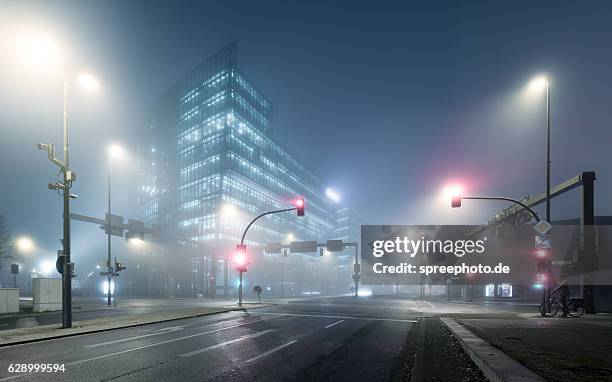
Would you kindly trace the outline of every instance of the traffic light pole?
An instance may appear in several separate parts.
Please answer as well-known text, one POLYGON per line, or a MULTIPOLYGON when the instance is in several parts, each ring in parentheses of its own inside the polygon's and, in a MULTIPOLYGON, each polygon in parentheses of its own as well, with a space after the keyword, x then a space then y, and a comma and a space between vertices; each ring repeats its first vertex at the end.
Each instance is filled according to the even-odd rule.
POLYGON ((111 283, 113 271, 111 261, 111 156, 109 153, 108 160, 108 211, 107 234, 107 273, 108 271, 107 280, 108 285, 107 294, 107 305, 110 306, 111 304, 111 283))
POLYGON ((242 235, 240 245, 244 245, 244 241, 246 234, 253 223, 262 217, 268 215, 278 213, 286 212, 296 210, 299 208, 295 207, 294 208, 290 208, 286 209, 271 211, 263 213, 254 218, 247 226, 245 230, 242 235))
POLYGON ((460 196, 460 199, 485 200, 497 200, 508 201, 519 205, 525 209, 535 218, 536 222, 539 222, 540 220, 539 216, 529 207, 520 201, 509 198, 503 197, 484 197, 464 196, 460 196))
MULTIPOLYGON (((460 196, 460 199, 492 200, 497 200, 508 201, 519 205, 531 213, 537 222, 540 222, 540 219, 536 213, 530 207, 523 203, 519 201, 510 198, 500 197, 470 197, 460 196)), ((547 260, 546 277, 544 281, 544 285, 542 297, 543 310, 542 315, 550 311, 550 305, 548 302, 550 299, 549 274, 551 273, 549 260, 547 260)), ((550 189, 547 188, 546 200, 547 206, 547 221, 548 223, 549 215, 550 189)))
MULTIPOLYGON (((298 210, 298 207, 293 207, 293 208, 271 211, 266 212, 259 215, 250 221, 250 222, 246 227, 242 235, 240 245, 241 247, 245 247, 244 244, 245 237, 249 229, 253 223, 262 217, 267 215, 285 212, 296 210, 298 210)), ((239 299, 238 304, 241 308, 242 305, 243 287, 243 275, 244 269, 247 265, 239 267, 239 299)))

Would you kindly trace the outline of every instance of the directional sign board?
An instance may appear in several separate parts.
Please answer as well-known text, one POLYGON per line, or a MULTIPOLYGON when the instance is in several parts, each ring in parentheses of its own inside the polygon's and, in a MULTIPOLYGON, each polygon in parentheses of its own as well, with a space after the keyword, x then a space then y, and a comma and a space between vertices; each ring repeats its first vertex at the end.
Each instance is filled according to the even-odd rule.
MULTIPOLYGON (((124 225, 123 224, 124 218, 121 216, 111 214, 110 216, 110 226, 111 230, 110 234, 116 236, 123 236, 123 228, 118 228, 124 225)), ((106 224, 103 226, 106 234, 107 233, 108 235, 108 223, 106 224)), ((106 212, 105 217, 106 222, 108 222, 109 220, 108 212, 107 214, 106 212)))
POLYGON ((272 242, 266 244, 266 252, 269 253, 280 253, 281 251, 281 243, 279 242, 272 242))
POLYGON ((290 252, 293 253, 302 253, 317 252, 317 242, 315 241, 297 241, 295 242, 291 242, 290 245, 290 252))
POLYGON ((541 235, 543 235, 547 233, 552 227, 552 225, 546 221, 544 220, 540 220, 539 222, 534 225, 534 229, 541 235))
POLYGON ((327 240, 326 247, 328 252, 339 252, 343 251, 343 241, 341 240, 327 240))
POLYGON ((546 249, 551 248, 552 245, 551 240, 551 235, 538 235, 536 236, 535 237, 535 248, 538 249, 546 249))

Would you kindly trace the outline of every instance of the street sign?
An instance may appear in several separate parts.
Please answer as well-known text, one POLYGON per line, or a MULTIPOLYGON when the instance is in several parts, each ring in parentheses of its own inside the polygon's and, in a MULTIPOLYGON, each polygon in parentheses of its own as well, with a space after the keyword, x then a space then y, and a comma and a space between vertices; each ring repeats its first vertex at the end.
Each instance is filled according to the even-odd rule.
POLYGON ((343 241, 341 240, 327 240, 326 247, 327 247, 327 251, 332 252, 339 252, 343 251, 343 241))
POLYGON ((281 245, 283 245, 279 242, 272 242, 266 244, 266 252, 269 253, 280 253, 281 251, 281 245))
POLYGON ((354 273, 356 274, 360 272, 360 264, 354 264, 354 273))
MULTIPOLYGON (((123 224, 124 219, 122 216, 110 214, 110 227, 111 231, 110 234, 116 236, 123 236, 123 228, 119 228, 124 225, 123 224)), ((108 234, 108 230, 109 214, 107 213, 106 212, 105 217, 106 224, 103 226, 106 234, 108 234)))
POLYGON ((535 237, 535 248, 538 249, 546 249, 551 248, 552 244, 551 239, 551 235, 538 235, 536 236, 535 237))
POLYGON ((60 257, 59 255, 56 261, 56 269, 58 273, 63 274, 63 270, 65 258, 62 254, 60 257))
POLYGON ((544 220, 540 220, 539 222, 534 225, 534 229, 541 235, 543 235, 547 233, 552 227, 552 225, 546 221, 544 220))
POLYGON ((556 260, 551 262, 553 263, 551 264, 561 266, 567 265, 571 265, 572 263, 571 261, 565 260, 556 260))
POLYGON ((144 234, 145 226, 143 221, 136 220, 132 219, 128 219, 128 225, 129 227, 127 232, 126 233, 126 239, 130 240, 131 239, 139 239, 143 241, 144 241, 144 234))
POLYGON ((308 253, 317 252, 317 242, 315 241, 297 241, 295 242, 291 242, 290 245, 290 252, 293 253, 308 253))

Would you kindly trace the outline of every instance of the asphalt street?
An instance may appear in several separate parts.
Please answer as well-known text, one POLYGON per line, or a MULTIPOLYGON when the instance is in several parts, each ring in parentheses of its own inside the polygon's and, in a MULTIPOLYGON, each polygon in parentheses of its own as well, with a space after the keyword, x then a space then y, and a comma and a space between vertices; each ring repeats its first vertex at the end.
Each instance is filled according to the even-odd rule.
POLYGON ((78 381, 101 380, 160 381, 249 380, 275 381, 284 380, 325 380, 342 381, 391 380, 402 362, 402 353, 411 329, 421 317, 447 310, 455 312, 485 312, 492 308, 484 306, 438 303, 405 299, 337 297, 289 302, 246 312, 232 312, 46 341, 0 348, 0 381, 13 380, 55 380, 78 381), (65 372, 40 373, 10 373, 10 364, 64 364, 65 372))
POLYGON ((118 379, 123 380, 307 380, 313 378, 343 380, 352 377, 356 380, 389 379, 395 368, 409 330, 421 313, 413 307, 397 306, 389 308, 388 301, 372 299, 356 299, 347 297, 286 304, 243 312, 233 312, 79 336, 1 348, 0 380, 40 380, 45 379, 77 381, 118 379), (65 364, 65 372, 18 374, 8 372, 9 364, 65 364), (331 359, 334 367, 328 367, 331 359))

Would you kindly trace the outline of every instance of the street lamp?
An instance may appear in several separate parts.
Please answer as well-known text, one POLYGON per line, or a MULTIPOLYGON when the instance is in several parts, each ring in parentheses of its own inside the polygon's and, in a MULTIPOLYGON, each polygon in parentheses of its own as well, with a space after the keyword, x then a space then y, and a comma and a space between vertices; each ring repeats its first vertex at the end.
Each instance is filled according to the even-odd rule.
MULTIPOLYGON (((546 205, 546 222, 550 223, 550 203, 551 181, 551 170, 550 147, 550 132, 551 124, 550 101, 550 82, 547 76, 538 76, 531 81, 529 86, 531 90, 539 92, 543 91, 545 88, 546 94, 546 195, 545 199, 546 205)), ((548 280, 545 280, 543 294, 545 311, 548 312, 548 306, 546 303, 550 298, 550 286, 548 280)))
POLYGON ((89 91, 97 91, 99 88, 99 83, 97 79, 92 75, 89 73, 81 73, 78 78, 79 84, 85 89, 89 91))
POLYGON ((546 221, 550 223, 550 191, 551 187, 550 174, 551 170, 550 147, 550 125, 551 127, 550 118, 550 82, 547 76, 538 76, 529 83, 529 89, 536 92, 546 91, 546 136, 547 134, 546 143, 546 151, 547 155, 546 160, 546 221))
POLYGON ((335 190, 331 188, 327 188, 326 191, 326 196, 332 201, 336 203, 339 203, 341 199, 341 195, 335 190))
MULTIPOLYGON (((70 193, 73 182, 76 181, 76 174, 70 170, 69 161, 69 91, 72 78, 70 68, 64 65, 63 94, 63 159, 56 158, 54 145, 39 143, 36 148, 47 152, 49 160, 59 167, 64 179, 48 185, 49 189, 63 192, 63 237, 62 241, 63 249, 62 296, 62 328, 72 328, 72 321, 71 286, 73 265, 71 261, 70 216, 70 199, 77 196, 70 193)), ((40 66, 50 67, 60 64, 60 52, 55 43, 46 35, 29 34, 18 42, 19 53, 25 58, 29 59, 31 63, 40 66)), ((86 89, 91 90, 95 89, 93 77, 89 75, 89 79, 80 85, 88 85, 86 89)))
MULTIPOLYGON (((123 150, 120 145, 112 144, 108 150, 108 197, 107 232, 107 279, 108 285, 111 285, 112 275, 114 273, 112 269, 111 258, 111 234, 112 230, 111 223, 111 175, 112 159, 115 157, 119 157, 123 154, 123 150)), ((111 288, 107 288, 107 303, 110 307, 112 297, 111 288)))
POLYGON ((18 237, 15 243, 17 251, 18 251, 22 253, 30 253, 35 250, 35 246, 34 242, 30 237, 22 236, 23 237, 18 237))

